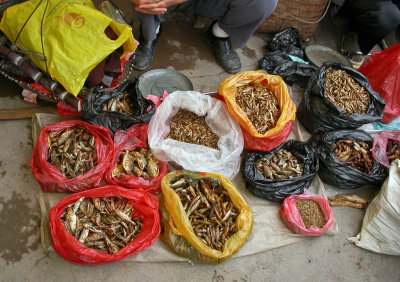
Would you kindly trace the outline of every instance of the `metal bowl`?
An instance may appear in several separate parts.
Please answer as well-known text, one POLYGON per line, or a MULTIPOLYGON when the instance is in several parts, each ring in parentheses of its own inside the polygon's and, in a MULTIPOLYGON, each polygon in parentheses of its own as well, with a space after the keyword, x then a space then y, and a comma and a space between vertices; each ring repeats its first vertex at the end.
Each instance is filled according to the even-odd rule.
POLYGON ((350 61, 344 56, 340 53, 328 47, 321 45, 310 45, 305 48, 305 53, 310 62, 311 62, 318 67, 321 67, 324 62, 338 62, 344 65, 349 67, 353 67, 350 61))
POLYGON ((177 90, 188 91, 193 90, 193 85, 189 78, 183 74, 177 71, 166 69, 156 69, 143 73, 139 78, 138 87, 144 97, 146 97, 150 94, 160 97, 162 97, 165 90, 169 93, 177 90))

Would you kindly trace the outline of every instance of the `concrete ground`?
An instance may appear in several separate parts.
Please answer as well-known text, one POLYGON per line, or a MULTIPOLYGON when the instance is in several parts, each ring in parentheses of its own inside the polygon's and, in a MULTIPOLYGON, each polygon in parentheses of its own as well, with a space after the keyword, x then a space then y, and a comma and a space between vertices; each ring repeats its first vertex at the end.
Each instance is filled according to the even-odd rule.
MULTIPOLYGON (((251 256, 231 259, 219 265, 207 265, 182 263, 141 263, 121 262, 98 266, 82 266, 70 264, 54 253, 45 254, 39 243, 39 227, 40 213, 35 194, 36 182, 29 167, 32 150, 30 119, 18 120, 0 121, 0 281, 20 281, 24 280, 41 281, 70 281, 74 280, 85 281, 98 280, 121 281, 287 281, 400 281, 400 258, 366 251, 348 242, 347 238, 356 235, 360 229, 364 212, 360 210, 343 207, 332 208, 339 227, 339 233, 332 237, 328 236, 307 239, 301 242, 251 256)), ((193 82, 194 90, 205 92, 217 90, 220 82, 228 76, 215 62, 210 49, 204 37, 204 30, 193 30, 189 22, 178 17, 168 22, 157 46, 155 58, 151 68, 171 68, 186 74, 193 82)), ((264 55, 267 35, 263 34, 254 34, 247 47, 238 51, 243 65, 242 71, 258 69, 258 60, 264 55)), ((12 109, 26 107, 34 107, 22 101, 20 88, 0 76, 0 109, 12 109)), ((337 48, 337 43, 341 35, 341 30, 328 17, 320 25, 315 35, 308 44, 315 42, 337 48)), ((129 5, 123 2, 122 9, 129 9, 129 5)), ((128 18, 133 16, 128 12, 128 18)))

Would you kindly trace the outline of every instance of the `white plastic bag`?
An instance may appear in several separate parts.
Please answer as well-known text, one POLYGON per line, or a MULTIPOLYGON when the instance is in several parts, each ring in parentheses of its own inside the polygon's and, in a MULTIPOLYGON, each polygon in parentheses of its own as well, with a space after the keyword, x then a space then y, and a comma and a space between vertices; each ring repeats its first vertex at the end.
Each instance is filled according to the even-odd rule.
POLYGON ((374 252, 392 255, 400 255, 400 160, 396 160, 392 162, 387 180, 383 183, 381 190, 368 207, 365 215, 360 233, 355 237, 349 238, 349 242, 354 242, 357 246, 374 252))
POLYGON ((148 133, 148 139, 149 145, 155 157, 163 161, 172 161, 181 166, 185 169, 203 172, 209 172, 221 174, 231 179, 239 172, 240 164, 240 155, 243 150, 243 138, 241 130, 234 118, 230 116, 224 103, 210 96, 193 91, 175 91, 166 98, 157 109, 149 124, 148 133), (170 131, 169 124, 172 117, 177 113, 180 108, 186 109, 200 116, 206 115, 205 121, 212 131, 219 137, 218 144, 219 150, 214 149, 204 146, 186 143, 166 138, 170 131))

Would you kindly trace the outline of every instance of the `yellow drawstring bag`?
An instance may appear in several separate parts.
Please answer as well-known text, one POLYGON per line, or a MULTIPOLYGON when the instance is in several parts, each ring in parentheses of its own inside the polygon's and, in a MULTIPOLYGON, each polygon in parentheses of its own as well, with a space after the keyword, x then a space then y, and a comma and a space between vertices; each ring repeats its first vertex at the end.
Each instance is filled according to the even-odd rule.
POLYGON ((227 107, 229 112, 250 135, 256 138, 264 138, 269 137, 283 130, 287 123, 295 120, 296 107, 290 97, 286 84, 279 75, 271 75, 261 69, 257 71, 247 71, 227 78, 221 82, 218 93, 224 97, 227 107), (281 114, 275 127, 270 129, 264 134, 260 134, 248 118, 246 114, 236 103, 235 95, 237 87, 248 84, 251 82, 256 85, 267 88, 273 92, 278 100, 280 108, 281 114))
POLYGON ((127 53, 135 51, 134 39, 130 27, 118 23, 96 10, 92 2, 88 0, 76 0, 72 2, 63 0, 31 0, 8 8, 4 13, 0 24, 0 28, 10 41, 14 42, 17 37, 16 44, 22 46, 29 58, 42 70, 49 73, 52 79, 58 82, 70 93, 76 96, 83 86, 90 72, 109 55, 123 45, 122 59, 127 53), (118 37, 114 40, 109 39, 104 32, 109 26, 118 37), (43 52, 47 60, 47 69, 43 56, 43 52))
POLYGON ((162 198, 160 201, 161 215, 163 227, 163 232, 161 235, 162 240, 166 242, 175 252, 192 260, 204 263, 219 263, 225 261, 238 251, 244 244, 250 235, 253 225, 252 211, 241 195, 227 178, 219 174, 195 172, 191 171, 179 170, 167 174, 163 179, 161 184, 162 192, 162 198), (189 219, 185 212, 178 195, 175 192, 170 186, 170 181, 182 175, 184 175, 191 179, 205 179, 219 182, 226 190, 232 202, 239 212, 235 222, 237 232, 228 238, 223 246, 223 251, 221 252, 206 245, 194 232, 189 219))

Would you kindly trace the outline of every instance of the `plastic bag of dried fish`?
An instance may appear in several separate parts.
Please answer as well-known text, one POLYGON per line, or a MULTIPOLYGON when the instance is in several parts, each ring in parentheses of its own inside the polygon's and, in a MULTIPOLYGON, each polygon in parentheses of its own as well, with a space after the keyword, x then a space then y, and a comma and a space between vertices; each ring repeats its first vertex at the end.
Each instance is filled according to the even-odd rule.
POLYGON ((54 250, 64 259, 75 264, 87 264, 96 265, 119 261, 127 257, 144 250, 151 246, 159 236, 161 230, 159 214, 159 202, 154 196, 142 190, 125 189, 117 186, 109 185, 71 195, 60 201, 50 210, 49 217, 50 227, 54 250), (74 235, 68 233, 73 231, 74 235), (132 236, 136 236, 132 241, 132 236))
POLYGON ((240 165, 240 155, 243 150, 243 138, 242 133, 238 124, 229 114, 224 103, 214 98, 194 91, 175 91, 168 96, 160 105, 149 123, 148 136, 148 142, 152 152, 156 158, 162 161, 171 161, 187 170, 212 172, 221 174, 229 178, 233 178, 239 171, 240 165))
POLYGON ((66 120, 48 125, 42 128, 33 152, 30 165, 37 180, 41 188, 45 192, 77 192, 93 188, 99 185, 110 162, 113 150, 113 143, 108 130, 100 126, 92 125, 82 121, 76 120, 66 120))
POLYGON ((300 195, 295 195, 287 197, 283 202, 279 210, 281 218, 288 228, 297 234, 305 236, 321 236, 330 228, 333 222, 333 214, 330 206, 327 200, 326 200, 320 196, 309 194, 304 194, 300 195))
POLYGON ((200 173, 189 171, 175 171, 166 175, 162 182, 162 198, 160 202, 162 224, 164 228, 161 237, 175 252, 192 260, 204 263, 219 263, 228 259, 242 247, 250 235, 253 225, 253 219, 251 209, 240 194, 229 180, 221 175, 210 173, 200 173))
POLYGON ((328 132, 318 135, 314 135, 310 141, 315 145, 318 154, 320 167, 318 173, 322 181, 328 184, 344 189, 351 189, 358 188, 362 186, 369 185, 379 188, 385 180, 388 174, 388 169, 383 165, 373 159, 371 153, 373 138, 367 133, 360 130, 338 130, 328 132), (348 146, 342 145, 341 141, 353 143, 348 146), (368 147, 364 148, 365 144, 368 147))
POLYGON ((145 99, 137 86, 138 80, 137 78, 133 78, 115 89, 94 88, 82 105, 82 116, 84 120, 94 124, 102 126, 108 129, 113 133, 117 132, 119 130, 126 130, 134 124, 143 123, 148 123, 155 112, 156 108, 154 103, 150 100, 145 99))
POLYGON ((373 156, 375 160, 389 168, 392 161, 396 159, 400 159, 400 131, 389 131, 385 130, 378 135, 374 138, 373 147, 371 151, 373 156))
POLYGON ((160 184, 168 169, 168 163, 160 161, 154 158, 147 144, 147 138, 148 124, 138 124, 132 126, 126 131, 118 131, 114 136, 114 153, 109 167, 105 173, 104 178, 108 183, 134 189, 141 189, 153 194, 158 194, 160 191, 160 184))
POLYGON ((295 106, 289 95, 287 86, 280 76, 270 75, 266 71, 259 70, 257 71, 248 71, 227 78, 221 82, 218 93, 223 96, 229 112, 239 123, 242 129, 245 142, 244 145, 246 150, 265 151, 272 150, 284 142, 290 133, 296 110, 295 106))
POLYGON ((319 169, 318 157, 314 149, 307 143, 295 140, 288 140, 280 146, 272 151, 268 152, 248 152, 244 158, 241 170, 243 179, 248 190, 258 197, 273 201, 282 201, 288 196, 296 194, 302 194, 304 189, 308 187, 319 169))
POLYGON ((356 70, 335 62, 329 62, 323 64, 319 70, 310 80, 304 93, 304 97, 301 102, 298 109, 297 117, 304 127, 311 132, 336 130, 341 129, 355 129, 363 125, 381 120, 384 113, 385 103, 378 93, 372 89, 367 78, 356 70))

